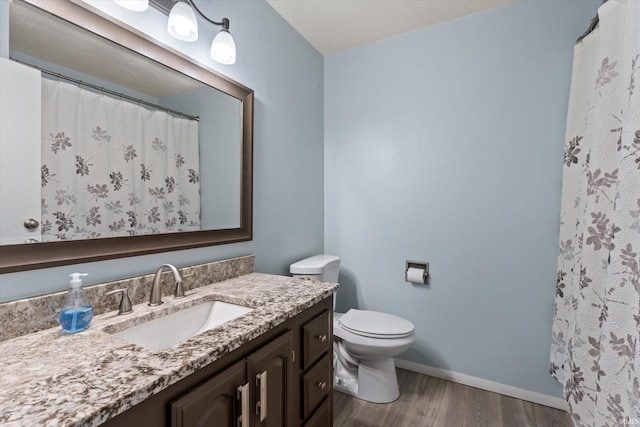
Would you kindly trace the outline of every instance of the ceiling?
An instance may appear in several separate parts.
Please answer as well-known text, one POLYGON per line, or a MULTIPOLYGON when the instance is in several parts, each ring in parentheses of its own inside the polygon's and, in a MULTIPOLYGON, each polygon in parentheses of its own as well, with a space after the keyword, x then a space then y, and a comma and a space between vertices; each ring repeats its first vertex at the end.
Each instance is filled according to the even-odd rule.
POLYGON ((507 4, 516 0, 266 0, 270 5, 286 20, 314 47, 323 55, 329 55, 344 50, 364 45, 369 43, 487 9, 507 4))

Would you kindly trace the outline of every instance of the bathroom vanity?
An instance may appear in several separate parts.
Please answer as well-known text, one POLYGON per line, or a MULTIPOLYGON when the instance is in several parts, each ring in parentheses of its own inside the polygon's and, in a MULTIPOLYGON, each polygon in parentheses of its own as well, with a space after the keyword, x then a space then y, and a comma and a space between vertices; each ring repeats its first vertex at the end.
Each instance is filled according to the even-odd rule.
POLYGON ((117 426, 169 426, 173 427, 206 426, 271 426, 276 427, 293 426, 316 427, 332 425, 331 409, 332 357, 330 342, 332 319, 332 298, 329 297, 194 373, 105 423, 104 427, 117 426))
MULTIPOLYGON (((237 426, 332 426, 332 296, 338 285, 257 273, 248 273, 200 287, 187 286, 186 298, 176 299, 164 292, 164 304, 155 308, 134 300, 134 313, 119 316, 113 311, 97 315, 88 330, 75 334, 63 334, 57 326, 0 342, 0 425, 109 426, 192 426, 196 425, 237 426), (212 301, 219 301, 251 307, 250 311, 236 318, 160 351, 152 351, 116 336, 120 331, 212 301), (198 424, 207 420, 216 420, 213 424, 198 424)), ((12 308, 15 318, 29 311, 18 303, 7 307, 0 303, 0 318, 6 309, 12 308)), ((122 284, 113 282, 99 290, 87 288, 91 292, 105 293, 122 284)), ((148 293, 150 278, 137 279, 139 287, 148 293)), ((115 296, 107 296, 112 311, 117 307, 115 296)))

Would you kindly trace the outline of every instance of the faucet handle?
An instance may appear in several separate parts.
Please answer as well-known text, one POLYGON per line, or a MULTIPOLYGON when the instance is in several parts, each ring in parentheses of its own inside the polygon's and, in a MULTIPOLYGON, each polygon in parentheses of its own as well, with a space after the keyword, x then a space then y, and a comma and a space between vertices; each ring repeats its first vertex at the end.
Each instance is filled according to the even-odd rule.
POLYGON ((133 312, 132 305, 130 299, 128 295, 128 289, 122 288, 123 289, 118 289, 110 291, 105 293, 105 295, 109 295, 119 293, 123 294, 122 295, 119 307, 118 315, 127 314, 133 312))

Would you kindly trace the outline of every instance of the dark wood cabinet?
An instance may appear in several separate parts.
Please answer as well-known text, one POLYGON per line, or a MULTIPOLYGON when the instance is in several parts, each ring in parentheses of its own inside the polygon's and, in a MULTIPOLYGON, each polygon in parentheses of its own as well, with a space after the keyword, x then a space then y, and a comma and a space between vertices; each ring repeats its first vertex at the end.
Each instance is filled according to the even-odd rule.
POLYGON ((292 366, 293 362, 292 333, 289 332, 247 357, 247 366, 248 382, 254 381, 250 391, 250 395, 253 409, 251 425, 255 427, 282 427, 288 424, 289 393, 292 393, 292 366))
POLYGON ((287 425, 287 408, 288 394, 291 390, 292 352, 292 332, 288 331, 248 356, 242 361, 226 369, 171 403, 172 427, 283 427, 287 425))
POLYGON ((171 425, 175 427, 235 426, 237 421, 237 413, 239 409, 237 387, 244 384, 246 379, 246 362, 242 361, 230 367, 179 399, 172 404, 172 420, 171 425))
POLYGON ((222 427, 226 426, 243 427, 332 427, 332 298, 329 297, 252 340, 242 346, 104 423, 102 427, 222 427), (245 422, 241 422, 243 398, 245 403, 245 422))

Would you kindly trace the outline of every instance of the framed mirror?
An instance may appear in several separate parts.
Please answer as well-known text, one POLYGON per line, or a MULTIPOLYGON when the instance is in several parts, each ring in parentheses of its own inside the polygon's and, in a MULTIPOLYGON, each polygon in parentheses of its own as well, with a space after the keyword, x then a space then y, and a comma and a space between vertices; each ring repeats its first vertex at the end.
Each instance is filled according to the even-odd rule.
POLYGON ((3 110, 10 110, 33 125, 19 127, 17 134, 30 127, 38 127, 35 138, 15 137, 5 132, 0 142, 5 176, 11 177, 11 186, 3 185, 2 206, 23 207, 35 204, 39 212, 0 212, 0 273, 4 273, 252 240, 253 91, 171 49, 73 1, 15 0, 10 6, 10 62, 9 66, 26 67, 18 69, 16 80, 3 70, 3 110), (18 79, 33 73, 39 90, 28 84, 38 108, 21 112, 12 105, 7 87, 15 88, 17 99, 24 99, 18 79), (38 216, 36 228, 29 229, 29 218, 38 216), (66 155, 71 162, 60 167, 57 162, 66 155), (73 92, 73 101, 58 93, 73 92), (28 181, 39 188, 26 189, 28 181), (107 113, 94 116, 94 110, 107 113), (11 174, 12 163, 19 164, 11 174), (31 159, 22 163, 16 158, 31 159))

